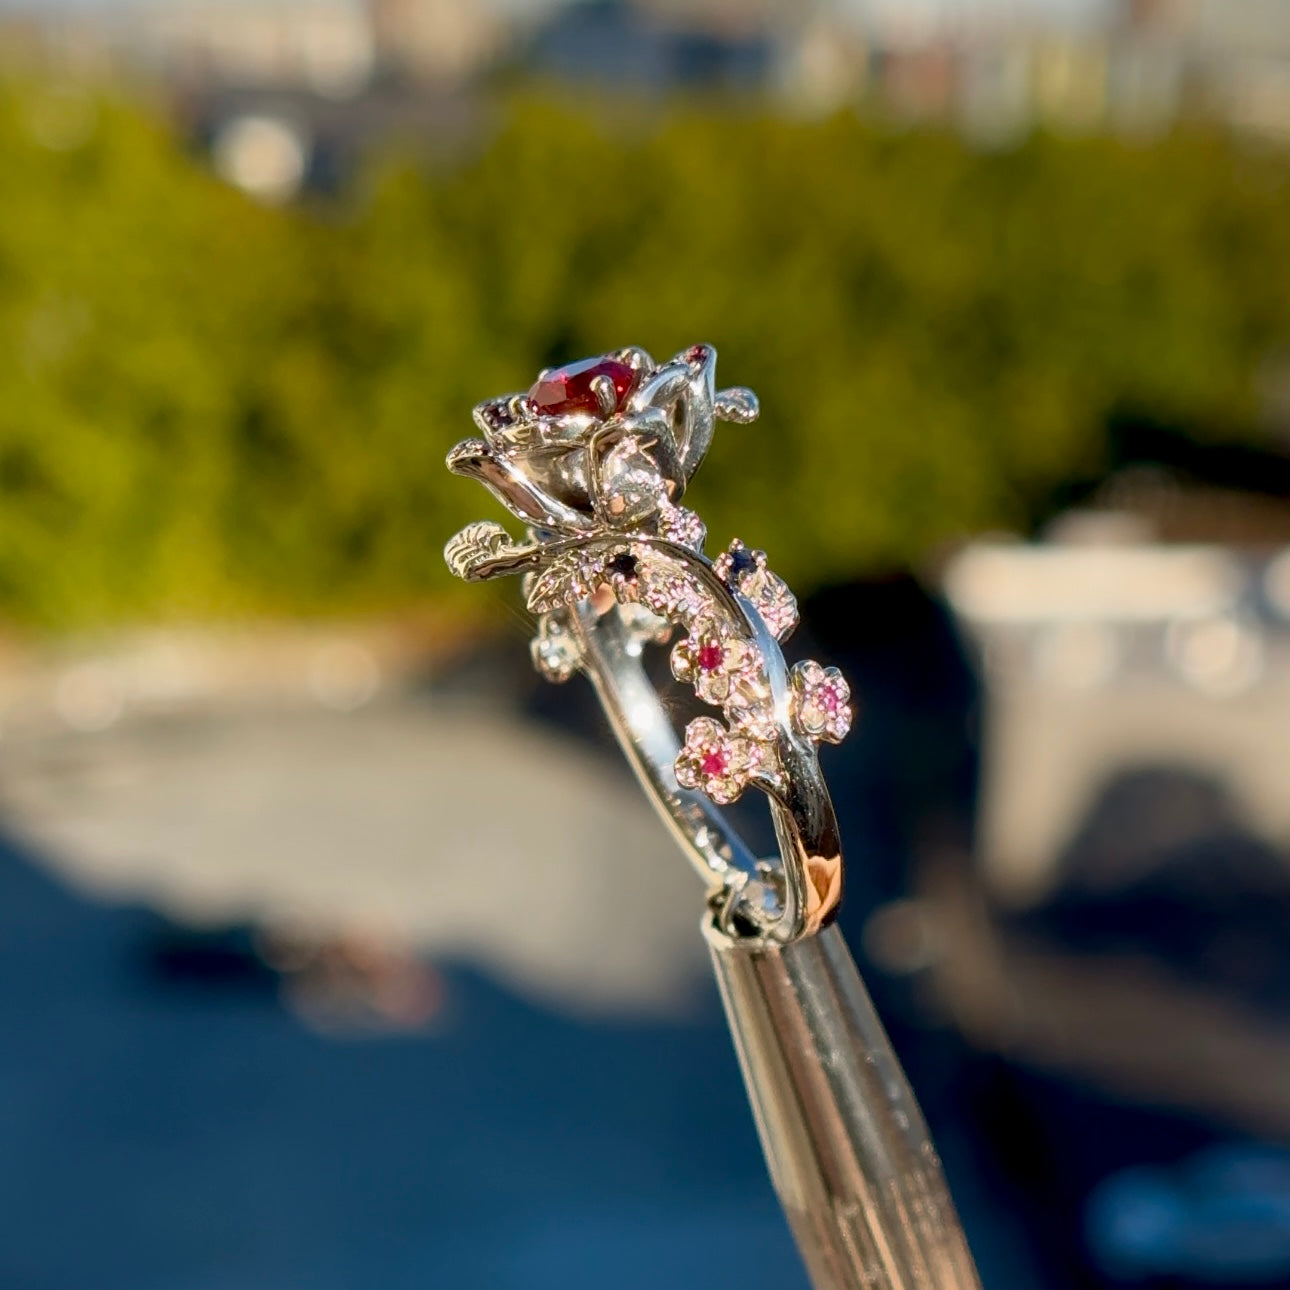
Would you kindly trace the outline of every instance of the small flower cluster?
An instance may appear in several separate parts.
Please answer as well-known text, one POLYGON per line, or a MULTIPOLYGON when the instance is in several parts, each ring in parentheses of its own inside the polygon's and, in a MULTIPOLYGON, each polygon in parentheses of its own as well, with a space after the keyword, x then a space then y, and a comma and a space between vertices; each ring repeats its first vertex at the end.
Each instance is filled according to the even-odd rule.
POLYGON ((539 618, 537 634, 530 643, 531 655, 535 668, 546 680, 561 684, 570 679, 581 663, 581 649, 565 613, 554 611, 543 615, 539 618))
POLYGON ((688 724, 684 745, 675 762, 676 781, 683 787, 704 792, 718 805, 727 805, 738 799, 746 785, 765 764, 768 746, 750 738, 738 729, 729 729, 714 717, 699 717, 688 724))
POLYGON ((850 687, 837 667, 823 667, 810 659, 794 665, 791 675, 794 696, 793 715, 795 724, 800 732, 813 740, 840 743, 850 729, 853 717, 850 701, 850 687))
MULTIPOLYGON (((711 589, 682 561, 642 542, 618 541, 556 558, 540 575, 532 575, 528 589, 530 608, 541 616, 532 654, 539 672, 553 681, 567 680, 582 662, 577 635, 569 616, 579 599, 614 598, 640 639, 665 640, 675 624, 688 632, 671 650, 672 674, 692 686, 700 699, 722 710, 723 720, 706 716, 690 722, 676 764, 677 783, 704 792, 719 805, 736 801, 750 781, 773 778, 778 768, 777 743, 785 715, 797 735, 814 741, 840 742, 853 721, 849 687, 837 669, 806 660, 791 669, 787 712, 777 713, 763 655, 755 640, 726 621, 712 600, 711 589)), ((784 583, 767 568, 765 555, 736 541, 712 563, 715 572, 762 620, 771 634, 781 639, 797 625, 797 603, 784 583)), ((692 513, 676 507, 661 518, 659 535, 695 550, 703 541, 702 525, 692 513)))
POLYGON ((688 634, 673 647, 671 665, 674 676, 691 685, 702 700, 722 708, 729 726, 711 717, 698 718, 687 727, 685 744, 676 762, 677 781, 684 787, 699 788, 720 805, 736 800, 756 772, 774 765, 774 724, 770 692, 760 651, 753 643, 719 625, 710 615, 693 623, 688 634))
POLYGON ((798 624, 798 611, 796 599, 785 582, 768 568, 766 553, 759 550, 750 550, 736 538, 713 563, 714 570, 730 589, 751 602, 773 636, 780 641, 786 639, 798 624))
POLYGON ((714 706, 752 707, 766 696, 761 656, 755 646, 742 638, 722 631, 710 618, 695 623, 688 635, 673 647, 671 659, 672 671, 677 678, 694 686, 700 698, 714 706))

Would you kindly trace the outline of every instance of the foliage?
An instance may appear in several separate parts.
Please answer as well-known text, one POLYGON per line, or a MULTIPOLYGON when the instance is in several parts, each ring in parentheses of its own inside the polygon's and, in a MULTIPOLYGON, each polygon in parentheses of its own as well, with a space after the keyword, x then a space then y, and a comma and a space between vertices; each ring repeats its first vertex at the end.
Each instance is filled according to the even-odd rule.
POLYGON ((758 389, 764 416, 753 428, 723 427, 693 496, 719 546, 735 533, 765 548, 794 584, 917 560, 931 546, 962 531, 1030 524, 1063 480, 1097 473, 1105 458, 1107 418, 1128 410, 1211 437, 1256 438, 1260 371, 1290 344, 1290 191, 1284 157, 1249 155, 1219 137, 1190 132, 1151 144, 1036 137, 1012 151, 982 154, 941 133, 882 133, 848 116, 800 123, 690 106, 646 127, 539 100, 517 101, 480 153, 449 173, 386 165, 345 210, 263 209, 223 186, 144 110, 114 102, 68 104, 29 86, 0 97, 0 616, 57 628, 126 619, 400 608, 452 595, 440 548, 458 524, 496 511, 480 489, 445 474, 441 461, 480 397, 525 385, 541 365, 636 342, 662 357, 701 338, 719 346, 721 378, 758 389))

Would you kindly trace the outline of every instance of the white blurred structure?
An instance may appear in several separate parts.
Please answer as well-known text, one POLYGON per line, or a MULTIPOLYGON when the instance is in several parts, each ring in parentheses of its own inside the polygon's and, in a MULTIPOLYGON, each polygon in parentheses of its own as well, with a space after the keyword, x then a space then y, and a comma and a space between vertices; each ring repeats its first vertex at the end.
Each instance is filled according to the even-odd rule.
POLYGON ((305 179, 310 153, 309 140, 301 127, 288 120, 260 114, 248 114, 233 118, 221 126, 213 141, 212 152, 216 170, 226 180, 258 199, 271 203, 285 202, 298 193, 305 179))
POLYGON ((105 673, 74 673, 64 700, 69 730, 6 741, 0 756, 0 805, 7 829, 76 889, 113 901, 147 904, 198 928, 250 922, 299 940, 354 938, 479 965, 529 997, 581 1014, 686 1013, 706 975, 706 957, 696 932, 704 897, 675 846, 627 774, 592 748, 508 714, 483 712, 477 704, 378 703, 343 713, 328 697, 313 705, 221 713, 157 723, 117 722, 121 700, 105 673))
POLYGON ((267 631, 152 631, 105 648, 104 641, 0 659, 0 814, 6 830, 74 888, 109 901, 148 905, 194 927, 255 924, 290 942, 358 943, 477 964, 528 996, 580 1014, 685 1014, 709 971, 698 926, 704 893, 625 767, 582 742, 524 719, 508 703, 476 693, 425 697, 417 682, 445 646, 394 626, 305 626, 267 631))
POLYGON ((497 56, 507 43, 507 25, 493 5, 474 0, 367 0, 366 9, 374 44, 383 65, 416 79, 454 85, 470 79, 497 56))
POLYGON ((213 80, 242 85, 297 85, 328 95, 346 96, 358 92, 370 79, 376 63, 376 49, 368 13, 361 0, 168 0, 136 9, 120 37, 149 68, 183 80, 213 80))
POLYGON ((1290 844, 1290 551, 1266 554, 1205 545, 1168 546, 1129 541, 1097 542, 1098 531, 1122 540, 1125 517, 1109 516, 1102 527, 1085 521, 1065 544, 973 543, 957 555, 944 572, 947 599, 980 654, 986 695, 980 842, 987 873, 1000 897, 1021 906, 1044 897, 1055 881, 1060 857, 1103 790, 1118 776, 1148 767, 1200 775, 1226 789, 1250 830, 1279 846, 1290 844))

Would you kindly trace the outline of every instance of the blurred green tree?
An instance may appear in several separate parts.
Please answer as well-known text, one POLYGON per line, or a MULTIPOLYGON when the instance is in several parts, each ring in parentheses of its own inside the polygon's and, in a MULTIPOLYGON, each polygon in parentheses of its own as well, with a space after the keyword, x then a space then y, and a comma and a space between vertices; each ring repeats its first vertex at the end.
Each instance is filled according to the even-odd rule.
POLYGON ((456 525, 489 509, 484 494, 442 471, 443 452, 470 429, 468 408, 482 396, 525 385, 539 366, 637 342, 663 357, 700 338, 719 346, 723 379, 756 387, 765 410, 757 428, 724 428, 694 492, 717 544, 735 532, 762 547, 796 584, 912 562, 943 539, 987 527, 1028 527, 1064 480, 1095 475, 1106 460, 1108 419, 1127 410, 1213 438, 1259 436, 1258 373, 1290 344, 1290 164, 1197 130, 1148 145, 1037 136, 1010 152, 979 153, 943 132, 884 133, 849 117, 796 123, 711 107, 679 108, 664 121, 612 120, 594 108, 518 99, 479 154, 449 173, 384 162, 343 209, 265 210, 217 182, 145 109, 111 101, 69 101, 27 84, 0 94, 0 613, 7 621, 59 628, 133 619, 404 608, 453 595, 438 551, 456 525))

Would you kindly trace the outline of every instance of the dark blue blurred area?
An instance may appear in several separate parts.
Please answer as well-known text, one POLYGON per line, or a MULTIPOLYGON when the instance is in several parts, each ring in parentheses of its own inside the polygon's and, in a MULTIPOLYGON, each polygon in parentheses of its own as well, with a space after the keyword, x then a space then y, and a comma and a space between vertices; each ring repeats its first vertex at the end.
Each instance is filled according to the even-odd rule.
POLYGON ((555 14, 537 34, 524 58, 535 75, 570 84, 661 93, 678 90, 709 93, 733 90, 753 91, 766 82, 775 61, 771 34, 754 30, 738 37, 658 21, 642 11, 610 0, 591 0, 555 14))
POLYGON ((278 1003, 275 980, 237 956, 235 940, 180 960, 173 933, 153 913, 100 906, 68 894, 8 844, 0 854, 0 1201, 0 1285, 28 1290, 319 1288, 369 1286, 587 1287, 728 1284, 774 1287, 804 1284, 787 1230, 769 1189, 716 999, 692 1025, 582 1025, 525 1005, 467 970, 447 972, 447 1006, 437 1034, 334 1041, 309 1032, 278 1003))

